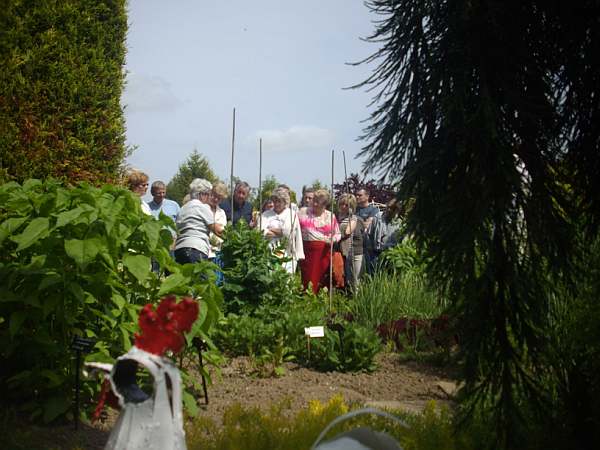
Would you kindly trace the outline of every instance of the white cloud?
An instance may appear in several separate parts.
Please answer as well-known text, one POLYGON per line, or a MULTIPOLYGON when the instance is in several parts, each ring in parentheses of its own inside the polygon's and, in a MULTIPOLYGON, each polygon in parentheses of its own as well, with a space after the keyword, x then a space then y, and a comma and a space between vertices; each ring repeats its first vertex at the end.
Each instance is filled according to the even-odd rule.
POLYGON ((127 74, 127 80, 122 98, 122 104, 126 106, 125 112, 152 111, 161 111, 159 112, 171 111, 182 105, 182 101, 180 100, 172 93, 170 84, 162 78, 157 76, 149 76, 131 72, 127 74))
POLYGON ((326 129, 313 126, 296 125, 284 130, 273 129, 272 130, 258 130, 250 140, 255 143, 257 139, 262 138, 263 148, 266 151, 286 152, 316 150, 330 149, 333 144, 335 135, 333 131, 326 129))

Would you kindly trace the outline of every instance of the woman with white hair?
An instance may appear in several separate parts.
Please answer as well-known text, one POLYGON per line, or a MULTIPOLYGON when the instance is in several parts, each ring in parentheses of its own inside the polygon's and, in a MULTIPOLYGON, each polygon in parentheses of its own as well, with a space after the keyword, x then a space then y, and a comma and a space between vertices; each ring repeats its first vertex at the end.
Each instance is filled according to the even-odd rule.
POLYGON ((279 187, 272 192, 271 199, 273 202, 273 209, 264 211, 261 217, 261 229, 264 235, 270 242, 273 249, 277 248, 282 242, 285 242, 285 246, 282 256, 291 259, 284 263, 284 268, 290 273, 294 273, 297 266, 298 260, 304 259, 304 253, 302 243, 302 237, 296 213, 290 209, 290 197, 288 191, 284 188, 279 187))
POLYGON ((204 179, 194 179, 190 184, 189 189, 190 201, 183 206, 178 214, 176 223, 178 235, 175 245, 175 258, 177 262, 182 264, 189 263, 194 263, 200 260, 207 260, 210 250, 210 243, 209 236, 211 231, 218 235, 222 233, 223 227, 215 222, 214 215, 208 203, 212 189, 212 184, 208 181, 204 179))

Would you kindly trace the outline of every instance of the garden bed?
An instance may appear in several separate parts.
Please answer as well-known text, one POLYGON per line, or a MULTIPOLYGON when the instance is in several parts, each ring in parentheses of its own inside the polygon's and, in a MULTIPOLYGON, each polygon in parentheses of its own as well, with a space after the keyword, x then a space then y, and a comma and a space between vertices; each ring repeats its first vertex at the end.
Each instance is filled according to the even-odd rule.
MULTIPOLYGON (((451 403, 448 388, 455 385, 451 370, 419 362, 401 362, 399 354, 383 352, 376 357, 378 368, 374 373, 357 373, 319 372, 291 363, 284 363, 285 373, 280 377, 261 378, 257 374, 251 360, 246 357, 233 358, 222 368, 220 377, 215 375, 209 391, 209 405, 203 405, 203 399, 199 398, 201 405, 200 415, 219 422, 228 406, 240 401, 244 406, 258 406, 267 410, 274 403, 289 399, 292 411, 297 411, 307 406, 310 400, 326 401, 336 394, 341 394, 348 403, 370 404, 381 407, 388 405, 414 412, 419 412, 428 400, 434 400, 439 403, 451 403)), ((12 435, 22 437, 24 446, 13 448, 68 449, 80 448, 93 450, 102 449, 117 415, 111 410, 105 423, 98 423, 92 426, 82 425, 76 433, 71 425, 47 427, 22 426, 12 435)))

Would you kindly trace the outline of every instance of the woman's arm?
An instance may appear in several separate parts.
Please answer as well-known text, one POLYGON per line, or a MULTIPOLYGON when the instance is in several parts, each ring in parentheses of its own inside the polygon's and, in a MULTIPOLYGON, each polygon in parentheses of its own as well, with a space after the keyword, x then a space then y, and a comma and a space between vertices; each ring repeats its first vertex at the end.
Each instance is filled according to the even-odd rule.
POLYGON ((215 222, 216 223, 209 224, 208 227, 209 231, 213 232, 215 234, 220 237, 221 237, 224 229, 223 225, 220 224, 215 222))

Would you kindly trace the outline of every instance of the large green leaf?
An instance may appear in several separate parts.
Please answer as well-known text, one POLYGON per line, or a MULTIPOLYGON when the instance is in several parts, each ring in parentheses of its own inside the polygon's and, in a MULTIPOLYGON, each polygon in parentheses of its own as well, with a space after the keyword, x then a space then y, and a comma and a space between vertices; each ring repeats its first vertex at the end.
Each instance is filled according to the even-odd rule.
POLYGON ((198 416, 199 410, 196 400, 193 395, 183 389, 182 394, 182 401, 185 408, 188 413, 193 417, 198 416))
POLYGON ((123 257, 123 264, 136 279, 142 284, 148 277, 151 272, 151 262, 150 258, 144 255, 136 255, 128 254, 123 257))
POLYGON ((11 238, 18 246, 16 250, 18 252, 27 248, 34 244, 39 240, 47 236, 49 232, 49 219, 45 217, 37 217, 30 222, 22 233, 11 238))
POLYGON ((38 291, 42 291, 56 284, 61 282, 63 280, 61 276, 59 274, 50 272, 43 278, 37 287, 38 291))
POLYGON ((146 238, 146 242, 150 251, 154 251, 157 245, 159 238, 160 226, 158 222, 152 221, 143 223, 139 228, 145 234, 146 238))
POLYGON ((196 320, 193 324, 189 333, 186 334, 186 339, 189 345, 195 337, 199 335, 201 330, 203 330, 203 325, 205 321, 207 316, 208 310, 206 303, 199 302, 199 311, 198 316, 196 320))
POLYGON ((28 217, 20 217, 16 218, 11 218, 4 221, 0 226, 0 244, 9 236, 15 232, 19 227, 28 220, 28 217))
POLYGON ((77 265, 83 268, 88 264, 95 259, 102 247, 102 241, 98 238, 91 238, 82 240, 77 239, 65 240, 65 250, 68 256, 69 256, 75 261, 77 265))
POLYGON ((0 303, 3 302, 12 302, 21 303, 21 297, 13 292, 10 287, 3 286, 1 287, 0 288, 0 303))
POLYGON ((187 288, 190 282, 190 278, 180 273, 175 273, 168 276, 163 282, 157 295, 161 297, 164 295, 172 293, 179 293, 182 286, 187 288))
POLYGON ((122 337, 122 343, 125 350, 128 351, 131 347, 132 346, 130 338, 130 331, 122 324, 118 327, 122 337))
POLYGON ((70 223, 74 220, 80 217, 84 210, 79 207, 74 208, 74 209, 66 211, 60 213, 57 217, 56 228, 60 228, 70 223))
POLYGON ((119 310, 122 310, 126 303, 125 297, 124 299, 122 295, 118 294, 120 293, 113 292, 111 298, 111 299, 115 305, 116 305, 119 310))
POLYGON ((70 407, 70 403, 66 395, 61 396, 57 396, 51 397, 47 399, 43 406, 43 420, 45 423, 49 423, 67 411, 70 407))
POLYGON ((24 191, 30 191, 42 186, 42 181, 38 179, 31 178, 24 181, 22 187, 24 191))
POLYGON ((54 371, 47 369, 43 369, 39 372, 39 376, 46 379, 49 387, 54 387, 59 386, 65 382, 65 378, 61 372, 54 371))
POLYGON ((12 339, 22 327, 24 322, 27 317, 27 311, 20 310, 12 313, 10 319, 9 332, 12 339))

